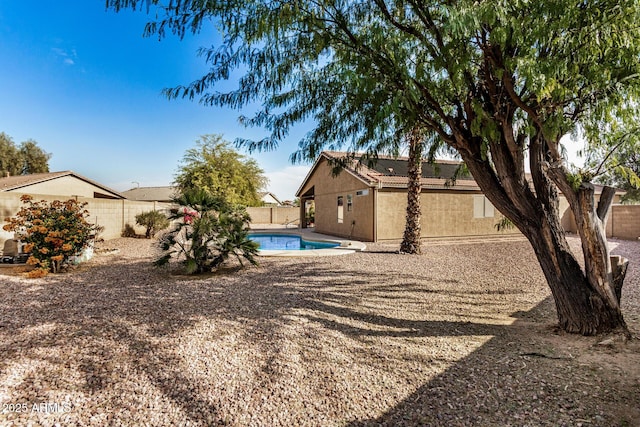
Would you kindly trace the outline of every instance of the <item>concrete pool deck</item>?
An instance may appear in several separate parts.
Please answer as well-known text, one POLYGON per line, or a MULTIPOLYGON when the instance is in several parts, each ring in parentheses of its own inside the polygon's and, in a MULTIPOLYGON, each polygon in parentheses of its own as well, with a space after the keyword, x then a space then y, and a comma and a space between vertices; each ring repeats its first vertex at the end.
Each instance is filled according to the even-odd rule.
POLYGON ((367 246, 362 242, 335 237, 314 232, 312 229, 304 229, 265 227, 256 226, 251 228, 252 233, 286 234, 293 235, 297 235, 307 241, 334 242, 339 244, 340 246, 333 248, 329 248, 305 250, 259 250, 259 256, 288 257, 305 257, 328 256, 346 255, 365 250, 367 246))

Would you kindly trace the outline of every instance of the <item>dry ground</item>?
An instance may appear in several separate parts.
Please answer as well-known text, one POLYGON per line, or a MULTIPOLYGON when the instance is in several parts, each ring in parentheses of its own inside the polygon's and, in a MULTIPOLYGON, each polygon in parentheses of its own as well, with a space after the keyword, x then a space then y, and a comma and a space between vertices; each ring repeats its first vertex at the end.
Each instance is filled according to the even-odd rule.
MULTIPOLYGON (((398 255, 392 245, 373 245, 368 252, 339 257, 262 259, 260 267, 197 278, 178 276, 150 266, 150 241, 122 238, 105 244, 121 251, 110 255, 101 255, 76 271, 31 281, 18 275, 0 275, 0 426, 46 425, 255 426, 337 426, 409 425, 448 426, 640 426, 640 340, 597 344, 608 337, 590 338, 568 335, 554 330, 554 305, 529 245, 523 240, 427 244, 424 256, 398 255)), ((623 311, 635 336, 640 330, 640 242, 614 242, 614 252, 630 258, 632 265, 623 293, 623 311)))

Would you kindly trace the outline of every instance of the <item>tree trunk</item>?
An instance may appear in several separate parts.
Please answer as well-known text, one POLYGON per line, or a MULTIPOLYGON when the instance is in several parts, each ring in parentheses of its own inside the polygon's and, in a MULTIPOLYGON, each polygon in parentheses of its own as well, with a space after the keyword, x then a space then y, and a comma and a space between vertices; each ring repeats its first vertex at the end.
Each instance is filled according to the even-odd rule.
POLYGON ((563 330, 572 333, 579 333, 585 335, 594 335, 620 329, 627 333, 625 323, 618 307, 612 307, 607 299, 603 297, 589 282, 576 259, 567 244, 562 227, 547 220, 543 219, 541 227, 532 227, 524 233, 531 243, 552 293, 556 306, 559 325, 563 330))
MULTIPOLYGON (((624 279, 624 269, 626 265, 623 260, 614 272, 605 273, 606 263, 611 269, 611 263, 606 246, 606 238, 596 236, 600 232, 584 221, 586 211, 576 211, 577 193, 568 185, 561 189, 567 197, 581 229, 581 236, 585 258, 586 272, 582 269, 568 244, 560 219, 558 195, 554 185, 543 171, 532 167, 532 176, 536 192, 531 191, 529 184, 518 182, 520 174, 514 173, 506 166, 500 165, 499 180, 490 165, 489 161, 464 153, 463 158, 480 187, 495 207, 515 224, 530 242, 550 288, 554 299, 560 328, 570 333, 593 335, 620 330, 629 336, 616 296, 616 290, 612 293, 607 290, 608 277, 616 276, 620 282, 624 279), (588 233, 595 233, 588 244, 583 242, 588 233), (604 267, 594 266, 595 258, 604 267)), ((592 211, 601 219, 605 217, 604 213, 608 207, 606 201, 592 211)), ((547 172, 555 173, 547 168, 547 172)))
POLYGON ((418 129, 412 131, 409 137, 408 183, 406 218, 406 223, 402 242, 400 248, 400 253, 413 254, 421 254, 421 224, 420 226, 421 214, 420 198, 421 192, 422 162, 422 142, 418 129))
POLYGON ((628 259, 616 256, 610 256, 605 228, 611 204, 615 195, 615 189, 608 187, 604 187, 598 203, 595 202, 595 188, 590 182, 583 182, 577 190, 573 189, 566 179, 566 173, 561 166, 548 164, 544 167, 566 197, 576 221, 577 230, 581 240, 585 269, 581 272, 589 292, 594 311, 602 312, 600 323, 592 325, 597 329, 593 333, 605 332, 609 330, 621 329, 630 338, 630 334, 624 321, 620 307, 621 292, 628 265, 628 259))

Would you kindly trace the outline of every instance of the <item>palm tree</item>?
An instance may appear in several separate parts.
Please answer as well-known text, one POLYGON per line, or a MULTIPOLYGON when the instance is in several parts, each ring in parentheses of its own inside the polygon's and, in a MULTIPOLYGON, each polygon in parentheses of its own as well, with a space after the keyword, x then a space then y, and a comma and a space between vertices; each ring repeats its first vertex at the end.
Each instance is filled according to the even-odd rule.
POLYGON ((400 248, 400 253, 415 254, 421 254, 421 207, 420 203, 422 168, 423 144, 423 138, 418 127, 414 127, 407 135, 407 140, 409 147, 408 170, 408 182, 407 203, 405 228, 400 248))
POLYGON ((231 205, 223 197, 215 196, 202 189, 187 190, 173 201, 181 207, 175 210, 170 219, 175 221, 176 225, 174 229, 163 236, 159 243, 165 255, 156 261, 156 265, 165 265, 174 257, 183 261, 187 274, 209 272, 215 270, 233 254, 242 265, 242 258, 255 265, 258 245, 248 238, 248 224, 250 219, 244 207, 231 205))

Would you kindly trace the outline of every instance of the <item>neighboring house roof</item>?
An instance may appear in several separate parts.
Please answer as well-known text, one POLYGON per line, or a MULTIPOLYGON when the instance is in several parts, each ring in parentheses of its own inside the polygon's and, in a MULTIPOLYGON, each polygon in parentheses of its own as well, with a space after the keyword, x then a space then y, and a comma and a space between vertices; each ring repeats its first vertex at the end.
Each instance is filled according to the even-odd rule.
POLYGON ((121 199, 125 197, 122 194, 110 188, 83 176, 72 171, 61 171, 59 172, 42 173, 23 175, 10 176, 0 178, 0 191, 20 191, 32 185, 46 182, 65 177, 72 177, 88 183, 101 189, 108 193, 112 196, 121 199))
POLYGON ((261 199, 264 203, 275 204, 279 206, 283 204, 273 193, 269 192, 260 192, 259 195, 261 199))
MULTIPOLYGON (((377 160, 370 165, 357 154, 355 158, 347 160, 343 171, 350 173, 369 187, 406 189, 408 185, 408 157, 379 156, 377 160)), ((455 185, 452 180, 461 162, 444 160, 437 160, 433 165, 423 161, 421 183, 423 188, 457 190, 480 190, 477 184, 469 175, 456 178, 455 185)), ((330 161, 336 161, 347 158, 348 153, 343 152, 323 151, 310 170, 296 194, 298 196, 322 159, 330 161)))
POLYGON ((121 192, 128 199, 142 201, 157 201, 168 202, 172 201, 176 191, 176 188, 172 186, 158 186, 154 187, 140 187, 121 192))

